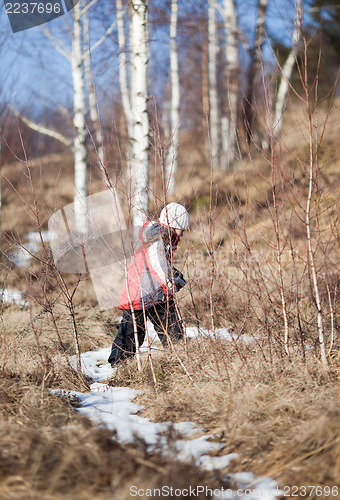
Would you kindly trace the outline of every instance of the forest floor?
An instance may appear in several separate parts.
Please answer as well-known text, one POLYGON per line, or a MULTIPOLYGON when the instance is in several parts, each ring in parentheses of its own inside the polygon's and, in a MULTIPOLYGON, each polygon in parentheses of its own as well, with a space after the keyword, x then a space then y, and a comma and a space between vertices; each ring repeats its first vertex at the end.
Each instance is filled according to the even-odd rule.
MULTIPOLYGON (((134 360, 124 363, 114 372, 108 373, 108 385, 140 391, 134 402, 144 407, 139 415, 157 423, 192 422, 224 447, 216 456, 232 454, 235 458, 228 466, 214 472, 150 449, 140 436, 132 443, 118 440, 114 430, 99 426, 74 410, 82 404, 77 398, 57 398, 50 389, 88 393, 92 382, 88 375, 79 376, 68 362, 75 352, 72 318, 59 282, 42 251, 24 265, 16 266, 7 256, 29 242, 29 234, 40 229, 46 231, 49 217, 62 206, 72 202, 72 162, 69 156, 61 154, 34 160, 29 171, 23 161, 3 166, 3 229, 6 233, 1 264, 2 296, 0 323, 0 499, 87 500, 126 499, 131 497, 131 485, 142 489, 169 486, 180 489, 201 485, 213 489, 234 487, 227 475, 245 472, 272 478, 287 497, 337 498, 340 485, 340 371, 338 301, 340 281, 339 236, 340 164, 337 153, 339 129, 335 124, 336 105, 319 156, 318 190, 314 196, 312 241, 318 270, 329 369, 321 364, 316 311, 308 264, 304 213, 308 188, 308 147, 298 134, 300 119, 298 113, 288 117, 285 142, 277 153, 274 172, 272 158, 246 155, 231 174, 209 173, 208 166, 190 164, 183 156, 183 180, 179 182, 176 200, 190 208, 193 229, 181 242, 178 251, 178 263, 188 279, 187 287, 179 294, 179 304, 189 333, 198 328, 202 334, 179 346, 176 354, 160 350, 156 343, 152 358, 156 384, 146 355, 139 373, 134 360), (287 302, 289 326, 289 357, 284 350, 284 323, 277 260, 276 227, 282 231, 282 282, 287 302), (222 328, 234 335, 227 339, 216 334, 222 328), (280 207, 275 212, 275 194, 280 207)), ((110 347, 120 320, 119 310, 100 311, 94 289, 88 276, 68 275, 65 283, 74 296, 75 321, 82 353, 110 347)), ((94 170, 91 187, 93 193, 101 189, 94 170)), ((175 438, 172 431, 166 437, 171 444, 175 438)), ((197 498, 207 498, 204 491, 197 498)))

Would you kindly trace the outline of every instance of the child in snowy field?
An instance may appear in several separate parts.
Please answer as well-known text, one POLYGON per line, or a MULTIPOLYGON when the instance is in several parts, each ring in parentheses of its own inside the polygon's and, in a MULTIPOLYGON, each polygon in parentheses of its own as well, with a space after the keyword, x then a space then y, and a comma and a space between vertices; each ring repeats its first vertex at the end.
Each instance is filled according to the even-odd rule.
POLYGON ((119 309, 123 309, 123 317, 108 360, 113 367, 120 360, 136 353, 134 322, 134 317, 136 322, 138 341, 139 347, 143 344, 146 331, 145 319, 150 319, 163 345, 168 346, 168 337, 175 342, 183 338, 183 328, 172 296, 186 284, 182 274, 175 268, 171 266, 172 254, 176 249, 182 235, 184 231, 189 229, 190 221, 189 214, 182 205, 175 203, 170 203, 163 208, 158 222, 147 221, 139 231, 139 238, 142 244, 132 258, 123 285, 119 300, 119 309))

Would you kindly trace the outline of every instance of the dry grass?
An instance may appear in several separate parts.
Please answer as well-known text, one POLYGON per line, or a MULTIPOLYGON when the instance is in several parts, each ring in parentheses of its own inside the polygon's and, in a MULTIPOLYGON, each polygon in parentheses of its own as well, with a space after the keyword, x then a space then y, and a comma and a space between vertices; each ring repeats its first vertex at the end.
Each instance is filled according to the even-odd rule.
MULTIPOLYGON (((16 339, 10 334, 4 343, 6 333, 2 331, 2 351, 0 379, 0 499, 8 500, 20 498, 31 499, 57 500, 63 498, 80 500, 91 499, 130 499, 130 486, 135 485, 141 488, 160 488, 164 485, 181 488, 196 484, 218 487, 225 483, 221 477, 200 471, 196 467, 180 463, 155 453, 149 454, 142 440, 137 439, 133 447, 118 444, 111 433, 94 425, 77 415, 74 408, 78 402, 59 398, 48 393, 50 388, 60 388, 78 390, 86 390, 84 383, 66 363, 65 358, 56 344, 55 332, 48 330, 46 320, 38 340, 30 331, 16 339)), ((83 332, 88 331, 88 335, 82 334, 82 350, 91 349, 107 344, 108 340, 103 336, 96 337, 96 330, 90 331, 100 324, 96 314, 88 318, 85 310, 79 315, 83 322, 83 332)), ((3 319, 11 319, 15 305, 3 311, 3 319)), ((65 351, 68 355, 73 348, 67 346, 67 336, 63 335, 65 351)), ((66 319, 59 317, 58 324, 66 319)))
POLYGON ((138 375, 134 363, 130 362, 120 367, 111 384, 130 384, 143 390, 144 394, 138 400, 147 407, 143 415, 155 421, 193 421, 215 435, 218 440, 226 443, 222 454, 236 452, 240 457, 230 466, 233 471, 252 471, 260 475, 268 475, 277 479, 281 485, 337 485, 340 477, 340 392, 339 388, 340 360, 335 358, 329 374, 323 370, 318 361, 310 357, 305 364, 296 355, 290 362, 274 354, 269 362, 269 353, 252 344, 205 340, 198 343, 191 341, 188 358, 182 351, 182 358, 196 384, 191 383, 174 357, 169 353, 159 355, 153 359, 158 385, 154 387, 149 366, 145 362, 142 374, 138 375))
POLYGON ((2 422, 0 434, 0 461, 1 465, 0 482, 0 498, 4 500, 20 498, 31 499, 39 498, 56 500, 62 498, 81 500, 90 499, 130 499, 130 486, 135 485, 141 488, 161 488, 163 484, 178 488, 182 488, 188 485, 206 484, 210 487, 218 484, 218 479, 203 473, 194 467, 169 460, 157 454, 150 456, 141 442, 132 447, 121 445, 116 442, 107 430, 94 428, 88 424, 79 421, 71 426, 62 428, 48 425, 36 429, 12 423, 2 422))

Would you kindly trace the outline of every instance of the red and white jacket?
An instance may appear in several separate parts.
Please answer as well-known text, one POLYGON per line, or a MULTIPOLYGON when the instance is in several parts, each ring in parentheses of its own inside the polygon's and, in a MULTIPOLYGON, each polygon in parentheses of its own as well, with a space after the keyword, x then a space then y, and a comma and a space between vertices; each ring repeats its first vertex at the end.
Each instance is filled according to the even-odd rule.
POLYGON ((130 302, 134 310, 143 310, 143 303, 146 309, 154 304, 165 301, 167 296, 172 297, 174 293, 185 285, 185 281, 182 274, 175 268, 170 268, 171 252, 176 249, 179 239, 169 242, 167 237, 169 229, 158 222, 147 221, 139 231, 139 237, 141 244, 139 248, 132 258, 124 281, 119 300, 119 309, 130 309, 130 302))

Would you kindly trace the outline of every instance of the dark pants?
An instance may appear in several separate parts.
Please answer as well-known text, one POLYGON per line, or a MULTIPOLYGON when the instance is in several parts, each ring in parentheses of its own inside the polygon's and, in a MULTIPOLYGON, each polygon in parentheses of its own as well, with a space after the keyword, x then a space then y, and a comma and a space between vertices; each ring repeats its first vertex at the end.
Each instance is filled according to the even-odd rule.
MULTIPOLYGON (((170 301, 153 305, 149 308, 145 309, 145 314, 146 318, 150 319, 160 340, 165 348, 168 346, 167 333, 173 342, 175 342, 183 338, 183 328, 179 318, 173 300, 168 300, 170 301)), ((133 322, 133 318, 131 310, 123 309, 123 317, 118 330, 118 333, 113 343, 111 353, 108 360, 113 366, 120 360, 133 355, 136 351, 134 328, 133 322)), ((137 327, 137 332, 139 347, 143 344, 146 333, 143 310, 134 310, 137 327)))

